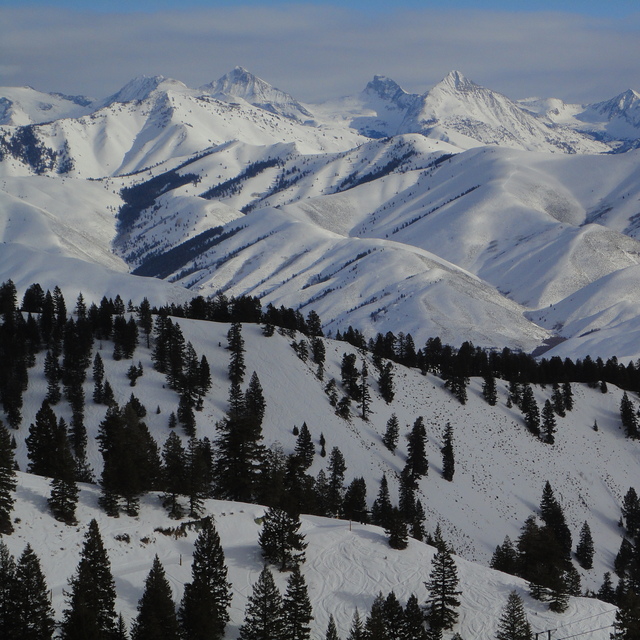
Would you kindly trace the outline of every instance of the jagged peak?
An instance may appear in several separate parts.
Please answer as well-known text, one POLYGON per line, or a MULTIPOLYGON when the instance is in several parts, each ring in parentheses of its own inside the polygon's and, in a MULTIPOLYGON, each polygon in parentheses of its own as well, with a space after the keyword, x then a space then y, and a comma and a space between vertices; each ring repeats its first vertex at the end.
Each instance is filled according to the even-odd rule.
POLYGON ((437 86, 443 86, 458 91, 463 91, 480 87, 457 70, 453 70, 449 72, 437 86))
POLYGON ((364 90, 365 94, 378 96, 384 99, 392 100, 400 94, 401 95, 406 93, 400 86, 398 83, 384 75, 374 75, 374 79, 367 84, 364 90))
POLYGON ((106 105, 111 104, 116 102, 121 103, 143 100, 147 98, 151 92, 157 89, 159 85, 170 79, 160 75, 149 76, 145 75, 140 75, 130 81, 116 93, 110 96, 104 101, 106 105))

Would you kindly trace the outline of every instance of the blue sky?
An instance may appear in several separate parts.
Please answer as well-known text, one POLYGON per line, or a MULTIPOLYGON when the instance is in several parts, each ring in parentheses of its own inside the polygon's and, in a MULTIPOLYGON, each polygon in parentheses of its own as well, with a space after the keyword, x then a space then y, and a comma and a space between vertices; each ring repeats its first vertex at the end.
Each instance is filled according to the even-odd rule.
POLYGON ((223 0, 128 0, 62 0, 54 2, 0 0, 0 86, 30 85, 41 90, 106 97, 137 75, 165 75, 196 87, 218 78, 238 64, 301 100, 310 102, 359 92, 375 73, 390 76, 408 91, 423 92, 455 68, 478 83, 517 99, 531 96, 558 97, 568 101, 589 102, 607 99, 629 88, 640 89, 640 0, 539 0, 535 2, 464 0, 402 0, 391 3, 378 0, 353 0, 339 3, 242 0, 231 2, 223 0))

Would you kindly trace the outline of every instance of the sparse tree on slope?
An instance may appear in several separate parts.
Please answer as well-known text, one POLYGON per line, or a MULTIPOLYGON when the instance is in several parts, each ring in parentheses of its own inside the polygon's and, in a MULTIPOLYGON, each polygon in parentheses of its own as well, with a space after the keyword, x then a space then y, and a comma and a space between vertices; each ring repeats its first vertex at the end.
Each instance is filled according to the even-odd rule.
POLYGON ((225 627, 229 619, 228 608, 232 598, 231 585, 227 580, 227 569, 223 550, 220 543, 220 538, 210 517, 202 520, 202 528, 195 542, 191 572, 192 581, 184 585, 184 593, 178 613, 178 617, 184 636, 192 640, 221 640, 224 636, 225 627))
POLYGON ((0 534, 10 535, 13 531, 13 525, 11 521, 11 516, 14 506, 14 492, 17 486, 14 456, 12 445, 11 437, 8 431, 0 421, 0 534))
POLYGON ((284 635, 287 640, 308 640, 310 636, 310 623, 313 618, 311 602, 309 598, 306 582, 297 565, 293 570, 287 582, 287 589, 285 593, 283 601, 284 635))
POLYGON ((153 559, 152 567, 145 581, 144 591, 137 608, 138 613, 133 623, 131 636, 133 640, 180 640, 180 632, 170 586, 167 580, 164 569, 157 555, 153 559))
POLYGON ((425 584, 429 594, 427 601, 428 610, 427 618, 432 628, 443 630, 452 629, 458 618, 458 608, 460 604, 458 597, 461 592, 457 590, 458 580, 456 565, 448 549, 439 549, 433 558, 432 569, 429 575, 429 579, 425 584))
POLYGON ((516 592, 512 591, 509 595, 500 619, 496 636, 496 640, 531 640, 533 636, 530 625, 527 619, 522 600, 516 592))
POLYGON ((272 575, 268 568, 264 567, 253 589, 252 595, 248 598, 244 622, 240 628, 239 640, 286 640, 284 633, 284 619, 282 609, 282 597, 276 586, 272 575))

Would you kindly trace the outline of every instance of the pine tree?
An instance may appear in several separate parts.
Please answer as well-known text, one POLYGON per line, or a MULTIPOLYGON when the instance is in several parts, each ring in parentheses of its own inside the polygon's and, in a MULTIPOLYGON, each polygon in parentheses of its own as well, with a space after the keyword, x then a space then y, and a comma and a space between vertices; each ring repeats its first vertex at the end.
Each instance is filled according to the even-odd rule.
POLYGON ((252 595, 248 598, 244 622, 240 628, 239 640, 285 640, 284 629, 284 618, 282 610, 282 597, 276 586, 272 575, 268 568, 264 567, 253 589, 252 595))
POLYGON ((553 445, 555 441, 556 424, 554 408, 548 398, 545 402, 542 413, 542 438, 545 443, 553 445))
POLYGON ((363 363, 360 375, 360 388, 359 393, 360 401, 361 415, 363 420, 368 420, 370 411, 370 407, 371 397, 368 385, 368 369, 364 361, 363 363))
POLYGON ((506 536, 502 545, 497 546, 490 563, 490 568, 507 573, 512 575, 516 575, 518 570, 518 554, 509 536, 506 536))
POLYGON ((179 436, 172 430, 164 444, 162 453, 163 463, 162 471, 163 475, 163 485, 164 493, 162 499, 163 505, 169 512, 169 517, 177 519, 183 516, 183 510, 178 499, 178 495, 187 494, 187 462, 186 453, 179 436))
POLYGON ((346 464, 342 453, 338 447, 333 447, 330 453, 328 468, 328 489, 327 502, 328 516, 337 517, 341 513, 344 495, 344 480, 346 468, 346 464))
POLYGON ((399 435, 399 420, 394 412, 390 417, 386 424, 386 429, 382 439, 383 443, 388 450, 394 453, 397 446, 399 435))
POLYGON ((564 396, 558 384, 556 382, 553 386, 553 390, 552 395, 550 402, 552 409, 557 415, 561 417, 565 417, 566 415, 565 409, 564 396))
POLYGON ((295 448, 295 454, 299 460, 300 466, 303 471, 307 470, 312 464, 315 451, 311 436, 306 422, 303 423, 299 431, 295 448))
POLYGON ((309 598, 306 582, 300 571, 298 566, 295 566, 287 582, 287 588, 283 600, 284 636, 288 640, 308 640, 310 637, 310 623, 313 618, 311 602, 309 598))
POLYGON ((574 404, 571 383, 567 381, 563 383, 562 388, 563 397, 565 409, 568 411, 572 411, 574 404))
POLYGON ((393 374, 393 363, 388 362, 382 366, 380 370, 379 381, 379 386, 380 394, 387 404, 390 404, 393 400, 395 396, 393 374))
POLYGON ((634 590, 628 590, 626 594, 619 600, 614 622, 614 630, 609 637, 613 640, 637 640, 640 636, 640 596, 636 594, 634 590))
POLYGON ((49 600, 48 587, 37 556, 28 543, 17 563, 15 577, 16 625, 12 636, 2 636, 30 640, 49 640, 52 636, 55 628, 54 613, 49 600))
POLYGON ((115 629, 116 614, 114 609, 116 593, 109 560, 95 519, 90 522, 76 572, 69 582, 70 590, 67 595, 68 608, 64 611, 61 629, 61 640, 86 640, 90 638, 97 640, 109 640, 115 629))
POLYGON ((235 321, 231 326, 227 335, 228 341, 228 348, 231 353, 230 361, 228 369, 229 380, 234 384, 241 385, 244 379, 245 370, 244 355, 244 340, 242 337, 242 325, 235 321))
POLYGON ((566 522, 562 508, 555 498, 554 494, 549 482, 547 481, 543 490, 540 506, 540 515, 545 524, 552 530, 554 535, 564 552, 567 560, 570 558, 572 545, 572 537, 566 522))
POLYGON ((266 403, 264 398, 263 391, 260 381, 255 370, 252 374, 244 399, 244 410, 249 419, 255 424, 257 428, 261 428, 266 408, 266 403))
POLYGON ((576 557, 580 565, 585 569, 591 569, 593 565, 594 546, 589 525, 585 520, 581 529, 579 542, 576 549, 576 557))
POLYGON ((455 465, 453 443, 453 431, 450 423, 446 424, 444 436, 444 443, 441 449, 443 464, 442 474, 444 479, 452 482, 455 470, 455 465))
POLYGON ((223 550, 220 543, 220 538, 210 517, 202 521, 202 528, 195 542, 191 571, 192 581, 184 585, 184 593, 178 613, 180 626, 185 637, 194 640, 221 640, 224 636, 225 627, 229 619, 228 609, 232 599, 231 585, 227 580, 227 569, 223 550))
POLYGON ((530 385, 526 384, 523 388, 520 403, 520 409, 524 415, 525 423, 528 429, 533 435, 538 436, 540 435, 540 415, 538 406, 534 396, 533 391, 530 385))
POLYGON ((392 507, 388 523, 385 529, 385 533, 387 534, 389 546, 394 549, 401 550, 405 549, 408 545, 408 531, 406 522, 402 514, 398 508, 392 507))
POLYGON ((496 635, 496 640, 532 640, 532 634, 531 627, 527 619, 522 600, 516 591, 511 591, 500 618, 496 635))
POLYGON ((406 640, 427 640, 427 634, 424 623, 425 620, 423 611, 420 607, 418 599, 415 594, 411 594, 404 609, 404 628, 406 640))
POLYGON ((133 623, 131 635, 132 640, 180 640, 180 632, 170 585, 166 577, 164 569, 157 555, 156 555, 149 573, 145 581, 144 591, 137 607, 138 613, 133 623))
POLYGON ((0 638, 18 638, 17 632, 18 616, 17 608, 19 604, 17 600, 16 566, 14 557, 10 553, 8 548, 0 537, 0 638))
POLYGON ((483 378, 482 394, 486 402, 491 406, 495 406, 497 402, 497 396, 496 381, 495 377, 491 374, 486 374, 483 378))
POLYGON ((624 497, 622 507, 622 515, 625 522, 627 534, 632 538, 637 537, 640 532, 640 500, 635 489, 631 486, 624 497))
POLYGON ((365 622, 365 637, 369 640, 387 640, 387 630, 384 613, 384 599, 383 595, 380 591, 373 601, 369 615, 365 622))
POLYGON ((404 611, 393 591, 390 591, 383 604, 383 613, 387 636, 388 640, 404 640, 405 620, 404 611))
POLYGON ((280 571, 290 571, 305 561, 305 550, 307 545, 304 541, 304 535, 299 532, 301 524, 299 517, 290 515, 281 509, 270 507, 263 517, 263 528, 259 535, 259 543, 265 560, 278 566, 280 571))
POLYGON ((55 405, 61 400, 61 393, 59 385, 61 374, 58 358, 49 350, 45 357, 44 368, 44 372, 47 383, 47 392, 46 399, 49 404, 55 405))
POLYGON ((340 640, 335 623, 335 621, 332 614, 330 614, 326 632, 325 635, 325 640, 340 640))
POLYGON ((422 477, 427 475, 428 471, 428 464, 425 447, 426 439, 426 431, 424 423, 424 419, 420 416, 415 421, 411 431, 407 436, 408 442, 408 451, 405 469, 406 469, 412 482, 416 482, 422 477))
POLYGON ((11 521, 11 514, 13 510, 15 501, 14 494, 17 485, 14 454, 13 450, 11 437, 8 431, 0 421, 0 534, 10 535, 13 531, 13 525, 11 521))
POLYGON ((366 637, 365 632, 364 625, 357 609, 356 609, 353 616, 349 634, 346 640, 365 640, 366 637))
POLYGON ((77 524, 75 514, 79 491, 76 482, 77 464, 72 453, 64 420, 60 419, 52 435, 52 448, 51 452, 52 460, 51 474, 53 478, 51 482, 51 492, 48 501, 49 506, 55 518, 60 521, 70 525, 77 524))
POLYGON ((625 391, 620 404, 620 412, 622 424, 625 431, 626 436, 632 439, 639 439, 640 434, 636 412, 632 402, 625 391))
POLYGON ((442 630, 451 629, 456 622, 458 617, 457 608, 461 605, 458 597, 461 592, 457 591, 458 579, 456 566, 450 552, 446 549, 439 549, 432 560, 432 569, 429 575, 429 580, 424 583, 429 593, 427 601, 428 610, 427 617, 431 627, 442 630))
POLYGON ((354 478, 354 479, 347 488, 344 497, 342 509, 342 517, 361 523, 369 523, 369 518, 366 497, 366 483, 363 477, 354 478))
POLYGON ((616 601, 616 597, 615 590, 612 583, 611 576, 611 572, 605 572, 603 579, 603 583, 597 592, 596 597, 601 600, 615 605, 616 601))
POLYGON ((352 353, 344 353, 342 358, 341 367, 341 379, 343 387, 350 398, 356 401, 360 401, 360 387, 358 383, 359 373, 356 364, 357 356, 352 353))
POLYGON ((391 502, 386 475, 383 474, 378 494, 372 506, 371 515, 371 520, 373 524, 380 526, 384 528, 388 528, 391 522, 392 512, 393 507, 391 502))

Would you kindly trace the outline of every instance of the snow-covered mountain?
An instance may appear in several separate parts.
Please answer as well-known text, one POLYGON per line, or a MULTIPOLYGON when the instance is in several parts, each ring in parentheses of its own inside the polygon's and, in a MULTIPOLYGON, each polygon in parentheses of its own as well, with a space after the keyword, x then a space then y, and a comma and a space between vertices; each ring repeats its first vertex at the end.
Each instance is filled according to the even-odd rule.
POLYGON ((636 123, 634 92, 588 109, 551 100, 527 100, 516 103, 453 72, 424 95, 408 94, 392 79, 377 75, 356 97, 307 106, 239 67, 217 81, 195 90, 164 76, 139 77, 102 101, 62 100, 58 118, 43 124, 0 126, 0 205, 3 272, 24 288, 33 282, 67 284, 75 293, 82 288, 82 275, 92 274, 85 295, 127 280, 137 291, 137 275, 152 276, 159 298, 180 299, 183 288, 206 295, 222 290, 234 295, 254 294, 266 303, 318 310, 328 332, 354 325, 368 333, 410 331, 420 344, 433 334, 455 344, 470 339, 479 345, 531 350, 555 336, 563 337, 562 353, 583 357, 593 347, 600 356, 640 357, 633 327, 640 300, 628 283, 640 259, 638 239, 638 152, 605 153, 633 146, 632 141, 577 132, 579 123, 585 130, 588 112, 609 123, 636 123), (71 104, 86 113, 72 118, 71 104))

